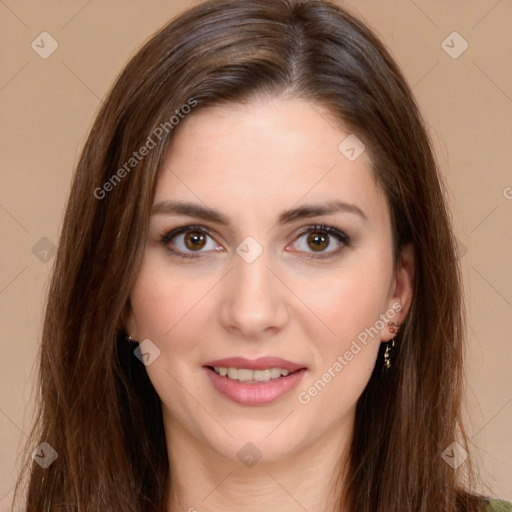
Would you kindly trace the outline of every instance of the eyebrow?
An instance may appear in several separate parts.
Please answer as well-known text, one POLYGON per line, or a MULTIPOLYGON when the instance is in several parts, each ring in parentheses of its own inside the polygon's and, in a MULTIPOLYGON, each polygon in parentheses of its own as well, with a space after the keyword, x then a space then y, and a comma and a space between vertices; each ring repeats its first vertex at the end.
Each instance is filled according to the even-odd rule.
MULTIPOLYGON (((345 212, 355 214, 359 216, 366 222, 368 221, 367 217, 363 211, 357 206, 353 204, 338 200, 334 200, 321 204, 317 204, 305 205, 282 212, 279 216, 277 224, 282 225, 293 222, 302 218, 307 218, 325 215, 340 212, 345 212)), ((170 214, 194 217, 220 224, 226 226, 230 226, 230 220, 226 215, 220 212, 203 205, 187 202, 166 200, 153 205, 151 209, 151 215, 162 214, 170 214)))

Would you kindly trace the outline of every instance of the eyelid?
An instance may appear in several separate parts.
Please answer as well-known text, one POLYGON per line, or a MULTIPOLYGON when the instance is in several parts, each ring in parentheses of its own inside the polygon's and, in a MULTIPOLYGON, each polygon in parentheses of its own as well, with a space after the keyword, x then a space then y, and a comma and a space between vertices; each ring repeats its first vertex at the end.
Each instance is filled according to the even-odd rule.
POLYGON ((350 238, 342 229, 337 227, 333 225, 328 225, 324 223, 320 224, 311 225, 301 228, 296 238, 301 236, 309 232, 320 231, 325 232, 334 236, 338 236, 339 238, 348 242, 350 238))
POLYGON ((161 239, 163 243, 167 243, 173 238, 185 232, 194 231, 198 231, 203 233, 212 238, 213 238, 213 231, 209 228, 205 226, 199 225, 187 225, 169 230, 167 230, 161 235, 161 239))

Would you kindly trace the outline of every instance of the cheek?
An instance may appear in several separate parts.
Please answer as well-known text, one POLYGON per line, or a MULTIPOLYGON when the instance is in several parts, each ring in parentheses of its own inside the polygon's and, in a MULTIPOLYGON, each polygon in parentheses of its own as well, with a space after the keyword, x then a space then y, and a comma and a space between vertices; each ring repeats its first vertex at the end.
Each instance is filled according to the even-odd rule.
POLYGON ((159 258, 152 257, 151 252, 143 263, 138 277, 132 291, 130 300, 139 340, 150 339, 161 350, 158 358, 145 369, 155 389, 165 404, 173 410, 186 409, 187 393, 181 392, 183 386, 195 397, 201 392, 200 381, 196 378, 203 372, 200 365, 202 341, 206 332, 202 325, 211 321, 211 302, 205 299, 213 284, 207 280, 199 279, 192 280, 185 272, 171 272, 168 265, 162 264, 159 258))
POLYGON ((318 334, 315 338, 317 361, 313 378, 335 384, 329 386, 329 392, 324 395, 327 402, 331 399, 343 402, 348 401, 345 405, 349 405, 350 401, 361 393, 372 373, 380 344, 380 331, 374 327, 381 311, 381 301, 377 296, 351 282, 345 282, 322 304, 318 304, 319 315, 329 327, 329 331, 325 328, 319 327, 318 334), (325 333, 320 335, 320 329, 325 333))
POLYGON ((315 397, 313 407, 323 411, 337 404, 338 415, 346 413, 354 405, 366 386, 374 369, 381 340, 380 333, 384 324, 379 316, 386 312, 391 271, 391 258, 386 258, 376 245, 374 251, 367 251, 363 257, 363 251, 349 260, 334 273, 327 277, 315 280, 315 285, 308 285, 308 289, 304 289, 303 296, 310 298, 306 301, 315 315, 302 320, 303 330, 309 327, 309 335, 314 347, 314 366, 312 374, 302 389, 306 401, 315 397))
POLYGON ((154 341, 162 350, 166 349, 179 334, 179 338, 191 337, 191 332, 198 323, 193 320, 196 315, 204 318, 209 301, 203 300, 211 287, 209 280, 197 279, 192 280, 183 272, 172 272, 154 257, 150 255, 144 261, 130 297, 133 317, 135 322, 139 338, 143 339, 148 338, 154 341))
MULTIPOLYGON (((383 287, 382 278, 378 281, 379 272, 375 270, 345 278, 340 278, 336 281, 331 280, 323 282, 325 292, 315 294, 310 304, 317 318, 311 317, 309 325, 309 336, 313 343, 314 363, 310 377, 306 380, 300 391, 299 400, 300 404, 309 404, 315 415, 325 415, 332 414, 332 421, 338 421, 352 409, 369 381, 374 368, 381 341, 380 332, 383 323, 378 321, 381 314, 385 312, 385 294, 381 291, 383 287)), ((307 321, 303 320, 303 329, 307 321)))
MULTIPOLYGON (((376 255, 372 258, 355 258, 345 267, 340 267, 338 272, 315 280, 315 285, 308 285, 308 289, 303 292, 303 297, 308 297, 307 302, 313 312, 322 320, 323 329, 327 335, 322 338, 328 338, 337 340, 335 346, 337 350, 341 350, 344 346, 361 333, 375 325, 380 315, 384 313, 387 305, 391 263, 376 255)), ((376 336, 374 341, 380 341, 380 337, 376 336)), ((382 321, 378 326, 382 329, 382 321)))

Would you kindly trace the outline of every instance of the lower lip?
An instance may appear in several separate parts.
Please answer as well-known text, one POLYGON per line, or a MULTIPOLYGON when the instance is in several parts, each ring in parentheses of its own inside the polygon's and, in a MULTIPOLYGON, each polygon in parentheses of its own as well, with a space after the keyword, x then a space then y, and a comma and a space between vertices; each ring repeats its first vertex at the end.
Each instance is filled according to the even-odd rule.
POLYGON ((204 367, 214 387, 218 392, 236 403, 246 405, 264 405, 277 400, 288 393, 297 386, 307 369, 299 370, 287 376, 271 380, 267 382, 255 383, 250 384, 218 375, 213 369, 204 367))

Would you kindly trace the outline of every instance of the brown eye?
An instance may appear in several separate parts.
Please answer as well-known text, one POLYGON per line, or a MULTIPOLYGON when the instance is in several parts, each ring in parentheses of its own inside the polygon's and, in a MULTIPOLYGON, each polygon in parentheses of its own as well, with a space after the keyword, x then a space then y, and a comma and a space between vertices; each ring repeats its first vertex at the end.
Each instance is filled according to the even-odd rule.
POLYGON ((206 244, 206 237, 204 233, 197 231, 191 231, 184 235, 184 242, 187 248, 193 251, 202 249, 206 244))
POLYGON ((311 232, 307 238, 307 242, 310 247, 313 251, 322 251, 329 246, 329 235, 318 231, 316 232, 311 232))
POLYGON ((222 251, 222 247, 215 243, 211 232, 206 227, 198 226, 183 226, 161 235, 160 241, 175 257, 190 258, 199 258, 213 251, 218 252, 222 251))
POLYGON ((295 242, 295 249, 304 257, 309 258, 322 259, 339 256, 343 250, 351 245, 351 237, 337 227, 323 225, 318 225, 310 226, 303 230, 295 242))

